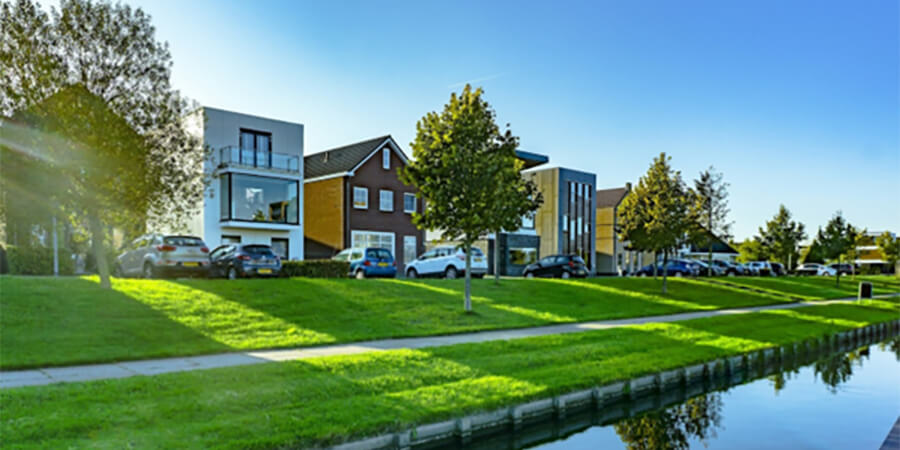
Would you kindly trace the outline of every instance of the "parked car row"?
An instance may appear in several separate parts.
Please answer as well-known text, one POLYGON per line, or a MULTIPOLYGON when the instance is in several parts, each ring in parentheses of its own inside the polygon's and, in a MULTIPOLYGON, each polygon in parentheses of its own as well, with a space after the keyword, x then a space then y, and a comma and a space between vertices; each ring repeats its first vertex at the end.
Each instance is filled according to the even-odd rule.
POLYGON ((254 276, 278 276, 281 269, 281 260, 267 244, 227 244, 219 246, 211 252, 202 239, 195 236, 167 235, 152 233, 138 238, 126 245, 116 260, 114 272, 117 276, 140 276, 151 278, 174 276, 195 276, 224 277, 230 279, 254 276))

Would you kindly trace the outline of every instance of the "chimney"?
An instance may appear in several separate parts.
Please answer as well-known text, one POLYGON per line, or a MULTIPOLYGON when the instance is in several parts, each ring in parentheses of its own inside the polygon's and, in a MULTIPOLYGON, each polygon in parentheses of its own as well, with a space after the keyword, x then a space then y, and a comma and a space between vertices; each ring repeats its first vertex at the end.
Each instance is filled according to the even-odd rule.
POLYGON ((625 187, 626 191, 629 192, 630 192, 632 188, 632 184, 630 182, 626 182, 625 187))

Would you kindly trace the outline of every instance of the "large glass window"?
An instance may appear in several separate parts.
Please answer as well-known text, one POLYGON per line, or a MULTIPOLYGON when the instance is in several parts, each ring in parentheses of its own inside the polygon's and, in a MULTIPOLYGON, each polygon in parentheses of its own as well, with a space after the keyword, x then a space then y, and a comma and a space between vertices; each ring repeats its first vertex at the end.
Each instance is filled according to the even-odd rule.
POLYGON ((230 199, 227 203, 229 207, 224 209, 222 215, 222 220, 236 220, 295 224, 299 224, 298 205, 298 181, 284 179, 238 174, 224 174, 221 179, 224 187, 226 179, 230 181, 230 199))
POLYGON ((351 247, 356 248, 364 248, 366 247, 381 248, 388 250, 393 254, 395 253, 394 244, 394 233, 379 232, 371 231, 365 231, 351 230, 351 247))
POLYGON ((537 248, 509 248, 509 260, 511 265, 528 265, 537 261, 537 248))

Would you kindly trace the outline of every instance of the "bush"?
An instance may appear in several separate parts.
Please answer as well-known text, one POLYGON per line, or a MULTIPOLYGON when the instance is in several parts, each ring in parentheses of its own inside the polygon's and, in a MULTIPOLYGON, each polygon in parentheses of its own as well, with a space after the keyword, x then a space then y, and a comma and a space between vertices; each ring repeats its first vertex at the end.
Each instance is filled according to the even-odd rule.
MULTIPOLYGON (((53 249, 39 246, 25 247, 10 246, 6 249, 9 274, 26 275, 53 275, 53 249)), ((58 253, 59 275, 70 275, 74 273, 74 264, 70 252, 64 248, 60 248, 58 253)))
POLYGON ((302 261, 286 261, 282 262, 281 277, 339 278, 347 277, 349 270, 349 263, 344 261, 328 260, 306 260, 302 261))

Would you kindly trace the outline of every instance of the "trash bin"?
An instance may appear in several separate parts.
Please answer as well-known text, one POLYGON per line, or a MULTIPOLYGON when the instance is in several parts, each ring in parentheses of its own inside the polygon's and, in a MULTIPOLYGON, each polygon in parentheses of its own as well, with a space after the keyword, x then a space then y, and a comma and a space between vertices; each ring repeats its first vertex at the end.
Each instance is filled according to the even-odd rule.
POLYGON ((872 299, 872 284, 869 282, 860 282, 859 287, 858 296, 858 300, 867 299, 872 299))

